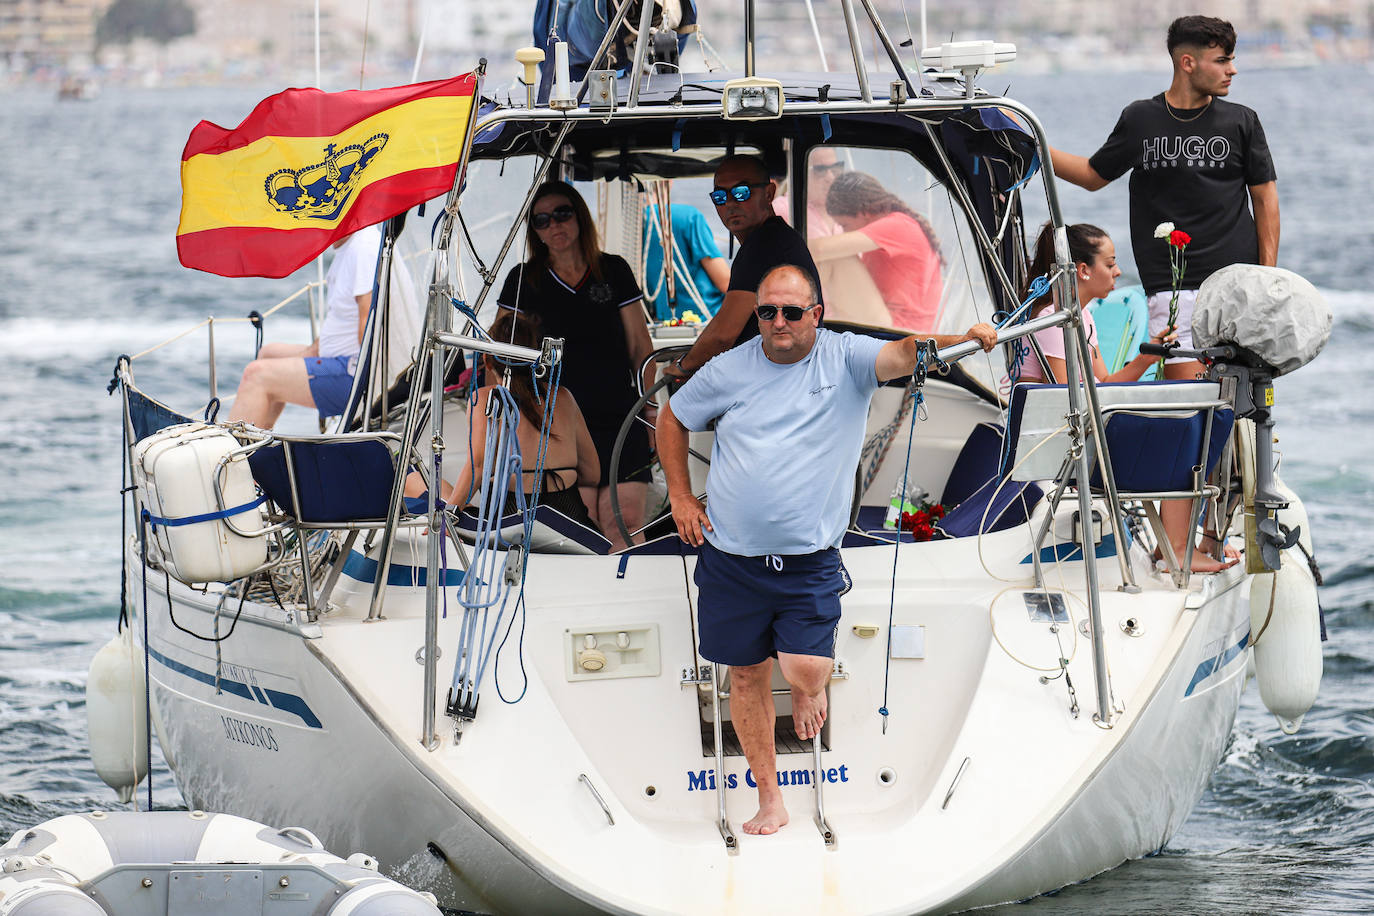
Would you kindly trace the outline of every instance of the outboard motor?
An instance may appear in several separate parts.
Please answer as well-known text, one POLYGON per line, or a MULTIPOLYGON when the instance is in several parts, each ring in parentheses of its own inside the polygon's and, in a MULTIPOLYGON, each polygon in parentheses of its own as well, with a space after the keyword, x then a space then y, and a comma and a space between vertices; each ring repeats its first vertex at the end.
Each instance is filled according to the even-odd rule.
POLYGON ((1287 495, 1275 484, 1273 449, 1273 380, 1312 361, 1329 340, 1333 319, 1329 305, 1311 283, 1291 271, 1273 267, 1237 264, 1219 270, 1204 281, 1198 291, 1192 326, 1194 350, 1143 344, 1141 352, 1198 359, 1208 367, 1208 377, 1222 383, 1222 395, 1234 401, 1236 417, 1253 419, 1256 426, 1256 464, 1255 509, 1261 558, 1266 570, 1279 570, 1282 552, 1299 541, 1300 529, 1283 530, 1276 513, 1290 504, 1287 495))

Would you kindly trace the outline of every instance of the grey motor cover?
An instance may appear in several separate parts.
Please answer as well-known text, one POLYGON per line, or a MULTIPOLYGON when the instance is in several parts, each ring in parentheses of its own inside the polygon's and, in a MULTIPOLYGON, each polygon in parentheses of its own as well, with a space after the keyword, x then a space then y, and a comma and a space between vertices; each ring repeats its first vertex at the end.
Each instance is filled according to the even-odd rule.
POLYGON ((1203 348, 1231 342, 1252 351, 1274 368, 1276 376, 1286 374, 1310 362, 1323 349, 1330 337, 1333 319, 1329 305, 1313 285, 1298 274, 1281 268, 1236 263, 1217 271, 1202 283, 1197 294, 1192 327, 1192 339, 1195 347, 1203 348))

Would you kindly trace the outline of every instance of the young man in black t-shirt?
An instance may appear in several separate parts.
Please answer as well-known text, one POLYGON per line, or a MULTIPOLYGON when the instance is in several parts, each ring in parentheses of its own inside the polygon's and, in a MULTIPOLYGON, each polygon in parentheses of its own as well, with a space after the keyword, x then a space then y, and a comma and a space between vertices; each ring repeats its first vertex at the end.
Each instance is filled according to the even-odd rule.
MULTIPOLYGON (((1228 21, 1202 16, 1185 16, 1171 23, 1167 43, 1173 62, 1173 80, 1167 92, 1128 104, 1104 145, 1090 159, 1051 149, 1054 172, 1060 177, 1094 192, 1130 170, 1130 222, 1133 253, 1149 301, 1151 334, 1165 328, 1173 289, 1168 238, 1156 237, 1156 229, 1167 221, 1190 236, 1178 300, 1177 326, 1180 345, 1191 348, 1191 317, 1196 289, 1216 270, 1234 263, 1276 264, 1280 227, 1274 165, 1257 114, 1249 108, 1223 100, 1237 71, 1234 62, 1235 31, 1228 21)), ((1165 365, 1167 378, 1193 378, 1202 366, 1194 360, 1176 359, 1165 365)))
POLYGON ((795 265, 809 272, 819 289, 819 275, 803 237, 772 211, 776 188, 763 161, 753 156, 736 155, 726 158, 716 169, 712 200, 722 224, 740 243, 739 251, 731 265, 729 286, 722 304, 689 352, 665 372, 678 377, 692 373, 713 357, 757 335, 757 323, 753 320, 757 288, 764 275, 773 268, 785 264, 795 265))

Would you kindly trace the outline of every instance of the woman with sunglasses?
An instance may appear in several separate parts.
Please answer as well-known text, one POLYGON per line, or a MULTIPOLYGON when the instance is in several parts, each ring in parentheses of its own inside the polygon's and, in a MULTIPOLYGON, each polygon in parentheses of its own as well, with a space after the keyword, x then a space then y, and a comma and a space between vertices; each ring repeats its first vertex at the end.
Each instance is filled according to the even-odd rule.
MULTIPOLYGON (((805 223, 807 239, 836 235, 843 231, 826 210, 826 196, 833 180, 845 171, 845 163, 841 161, 833 147, 819 146, 811 150, 808 156, 808 164, 806 190, 807 201, 805 223)), ((773 202, 774 213, 788 222, 792 223, 791 200, 788 194, 778 193, 773 202)))
POLYGON ((929 223, 871 175, 859 172, 844 172, 831 181, 826 197, 826 210, 843 231, 839 235, 811 240, 812 251, 818 264, 857 256, 868 272, 888 310, 892 327, 913 331, 925 331, 937 327, 943 288, 942 271, 943 259, 936 235, 929 223))
MULTIPOLYGON (((601 464, 599 482, 584 492, 589 513, 616 548, 621 548, 610 502, 611 455, 622 421, 638 399, 633 373, 653 349, 642 305, 642 293, 626 260, 600 250, 591 215, 581 195, 566 182, 550 181, 537 188, 530 208, 527 261, 509 271, 497 302, 503 307, 538 317, 541 337, 563 338, 565 346, 561 380, 579 402, 601 464)), ((622 449, 620 479, 614 482, 626 526, 632 531, 642 524, 651 455, 646 426, 634 424, 622 449)))

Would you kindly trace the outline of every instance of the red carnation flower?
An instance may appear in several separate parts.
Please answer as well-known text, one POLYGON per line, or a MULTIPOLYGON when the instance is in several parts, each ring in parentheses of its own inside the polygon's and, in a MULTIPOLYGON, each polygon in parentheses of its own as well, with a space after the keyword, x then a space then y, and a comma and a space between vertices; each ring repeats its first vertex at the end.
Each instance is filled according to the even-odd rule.
POLYGON ((1175 247, 1182 248, 1191 243, 1192 239, 1187 233, 1182 230, 1173 230, 1169 236, 1169 244, 1175 247))

